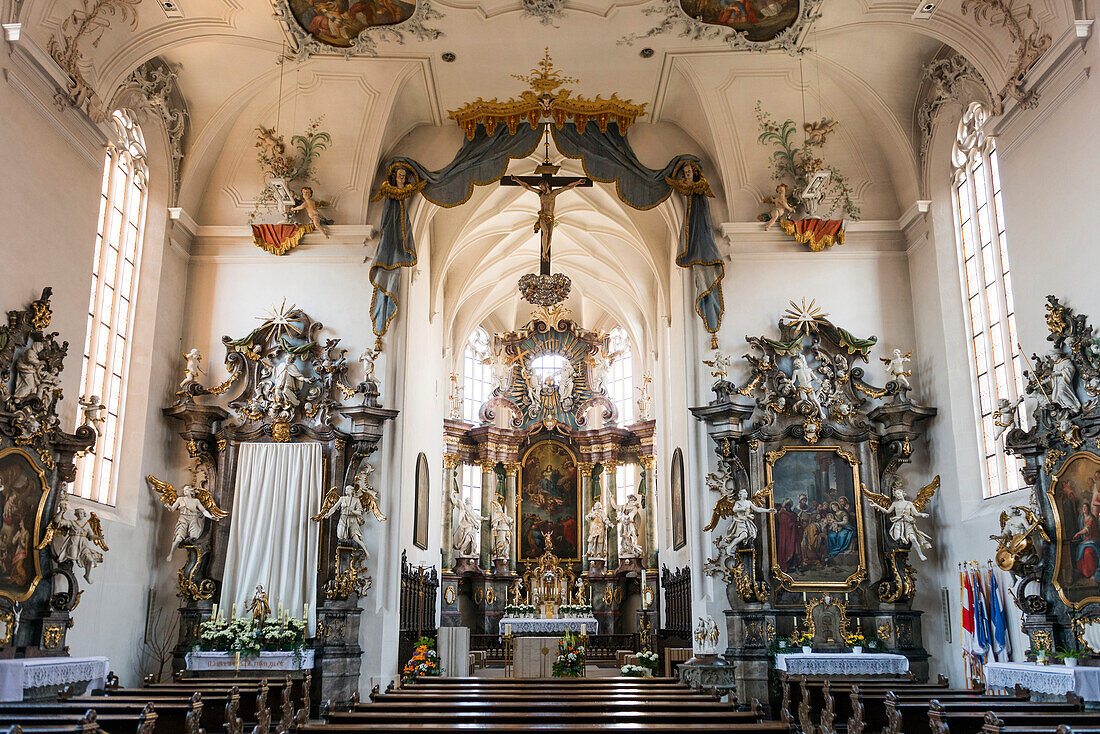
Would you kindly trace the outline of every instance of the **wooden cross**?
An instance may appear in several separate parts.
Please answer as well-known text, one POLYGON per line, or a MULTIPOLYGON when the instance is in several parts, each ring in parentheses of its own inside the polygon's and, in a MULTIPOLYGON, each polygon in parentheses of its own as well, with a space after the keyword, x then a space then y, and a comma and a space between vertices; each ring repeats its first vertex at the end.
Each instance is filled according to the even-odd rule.
POLYGON ((551 242, 554 219, 555 198, 562 192, 577 187, 592 187, 592 181, 586 177, 555 176, 560 167, 545 161, 537 167, 534 176, 506 176, 499 181, 502 186, 520 186, 540 196, 540 210, 533 230, 541 234, 540 265, 540 275, 550 275, 551 242))

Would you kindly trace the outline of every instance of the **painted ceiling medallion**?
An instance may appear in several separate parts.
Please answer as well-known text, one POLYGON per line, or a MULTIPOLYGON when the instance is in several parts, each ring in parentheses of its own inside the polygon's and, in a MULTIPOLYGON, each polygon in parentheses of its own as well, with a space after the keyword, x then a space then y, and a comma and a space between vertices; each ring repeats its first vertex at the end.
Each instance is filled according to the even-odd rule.
POLYGON ((747 40, 756 42, 769 41, 792 25, 799 16, 799 0, 679 0, 680 6, 687 15, 703 23, 730 28, 745 35, 747 40))
POLYGON ((810 24, 819 17, 822 0, 658 0, 643 10, 644 14, 657 16, 659 23, 644 34, 630 34, 620 39, 619 44, 631 45, 636 41, 668 33, 695 41, 721 41, 733 49, 758 50, 783 50, 795 55, 801 51, 801 42, 810 24))
POLYGON ((307 32, 323 43, 342 48, 350 47, 361 32, 370 27, 395 25, 406 21, 414 14, 416 4, 400 0, 290 0, 290 6, 295 18, 307 32))

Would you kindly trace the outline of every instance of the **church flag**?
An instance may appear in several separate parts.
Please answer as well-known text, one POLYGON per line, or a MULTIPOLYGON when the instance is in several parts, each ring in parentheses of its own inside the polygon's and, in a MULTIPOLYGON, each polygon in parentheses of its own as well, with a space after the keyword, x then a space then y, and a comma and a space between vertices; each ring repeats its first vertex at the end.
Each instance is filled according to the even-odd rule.
POLYGON ((992 636, 993 650, 999 661, 1011 660, 1011 641, 1008 634, 1007 623, 1001 589, 998 583, 996 570, 990 569, 990 585, 992 636))
POLYGON ((973 592, 969 575, 965 570, 960 570, 962 634, 961 642, 964 653, 970 654, 974 653, 974 640, 975 632, 974 621, 973 592))
POLYGON ((973 569, 969 572, 973 576, 974 602, 975 654, 983 656, 990 651, 990 633, 988 601, 981 578, 979 569, 973 569))

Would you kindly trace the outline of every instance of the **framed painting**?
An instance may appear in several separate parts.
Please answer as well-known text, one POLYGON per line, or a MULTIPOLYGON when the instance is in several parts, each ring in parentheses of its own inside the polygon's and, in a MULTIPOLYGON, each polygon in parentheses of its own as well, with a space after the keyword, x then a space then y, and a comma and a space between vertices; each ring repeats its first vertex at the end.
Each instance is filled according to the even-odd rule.
POLYGON ((778 511, 769 515, 772 575, 784 588, 793 591, 852 590, 866 577, 865 533, 862 515, 862 499, 859 462, 853 454, 838 447, 783 447, 765 454, 765 483, 771 486, 771 506, 778 511))
POLYGON ((428 519, 429 509, 428 505, 430 494, 430 476, 428 460, 422 451, 418 456, 416 461, 414 495, 414 514, 413 545, 423 550, 428 550, 428 519))
POLYGON ((1062 601, 1072 609, 1079 609, 1090 603, 1100 602, 1100 457, 1088 452, 1079 452, 1070 456, 1055 474, 1047 493, 1054 519, 1056 551, 1053 584, 1062 601))
POLYGON ((38 552, 34 549, 41 537, 46 520, 44 516, 49 490, 44 472, 29 453, 20 448, 10 447, 0 451, 0 595, 14 601, 23 601, 29 598, 42 578, 38 552))
POLYGON ((579 532, 580 498, 576 456, 568 447, 556 441, 547 440, 534 444, 521 457, 520 480, 517 500, 519 524, 519 561, 537 560, 546 550, 551 550, 560 560, 580 560, 579 532), (545 548, 545 533, 550 533, 552 549, 545 548))
POLYGON ((675 448, 673 455, 670 470, 670 499, 672 527, 673 549, 678 550, 686 545, 686 524, 683 456, 680 448, 675 448))
POLYGON ((370 27, 395 25, 408 20, 413 14, 416 8, 415 2, 405 2, 401 0, 289 0, 291 11, 304 30, 323 43, 337 47, 346 48, 352 46, 361 32, 370 27))
POLYGON ((747 40, 757 42, 771 40, 795 23, 800 11, 800 0, 680 0, 681 9, 690 17, 707 24, 723 26, 742 33, 747 40))

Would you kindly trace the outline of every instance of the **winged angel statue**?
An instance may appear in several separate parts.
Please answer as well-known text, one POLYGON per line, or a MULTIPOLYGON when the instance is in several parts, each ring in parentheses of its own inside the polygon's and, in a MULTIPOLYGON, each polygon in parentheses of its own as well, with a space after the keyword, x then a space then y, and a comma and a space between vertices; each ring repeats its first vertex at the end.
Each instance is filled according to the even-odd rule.
POLYGON ((41 541, 35 548, 40 549, 50 546, 59 564, 71 561, 84 569, 84 579, 91 584, 90 570, 103 562, 103 554, 96 548, 107 551, 101 523, 97 515, 78 507, 69 515, 67 502, 62 500, 58 505, 41 541))
POLYGON ((388 518, 380 511, 377 492, 370 484, 369 477, 373 470, 373 466, 365 463, 352 483, 344 487, 343 495, 336 487, 331 488, 325 495, 319 512, 310 518, 317 523, 339 512, 337 537, 341 544, 360 549, 366 560, 370 558, 361 529, 368 513, 372 514, 379 522, 385 522, 388 518))
POLYGON ((923 512, 940 486, 940 478, 938 474, 931 482, 920 489, 914 500, 909 500, 904 490, 902 479, 895 476, 893 483, 893 501, 887 495, 866 491, 865 495, 871 500, 875 509, 887 515, 890 524, 889 535, 898 544, 915 547, 920 560, 926 560, 923 550, 932 548, 931 536, 918 529, 916 525, 917 518, 928 518, 928 514, 923 512))
POLYGON ((713 489, 717 489, 722 493, 713 509, 711 521, 703 530, 709 531, 714 529, 722 519, 731 519, 731 523, 725 534, 714 542, 720 552, 736 549, 747 543, 752 543, 759 533, 754 513, 775 513, 776 509, 760 506, 766 501, 771 489, 770 485, 749 498, 748 490, 743 489, 735 492, 733 476, 724 472, 720 474, 708 474, 707 483, 713 489))
POLYGON ((166 561, 170 561, 174 550, 184 541, 196 539, 203 533, 206 518, 217 521, 225 518, 229 514, 217 506, 213 496, 205 487, 205 480, 196 480, 195 484, 189 483, 178 489, 166 481, 161 480, 150 474, 147 481, 162 503, 169 511, 178 513, 172 541, 166 561))

